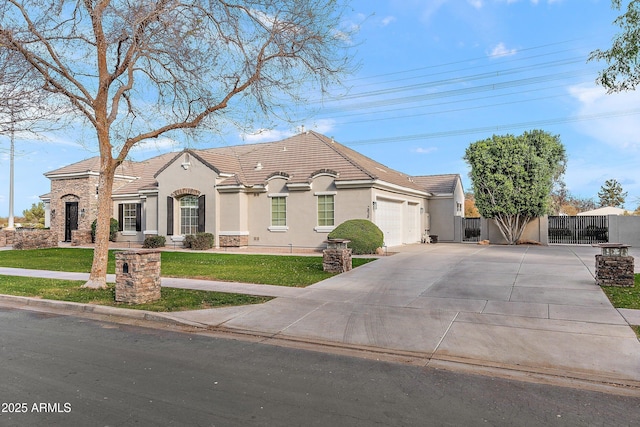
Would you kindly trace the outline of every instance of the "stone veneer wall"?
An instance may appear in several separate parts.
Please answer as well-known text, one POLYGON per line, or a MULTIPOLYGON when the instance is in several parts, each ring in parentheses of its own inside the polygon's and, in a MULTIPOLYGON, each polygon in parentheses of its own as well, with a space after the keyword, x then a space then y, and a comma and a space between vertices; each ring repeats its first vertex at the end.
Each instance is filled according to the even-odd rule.
MULTIPOLYGON (((63 179, 51 179, 50 207, 50 228, 57 233, 59 241, 63 241, 65 237, 65 202, 78 202, 78 230, 83 233, 90 232, 92 223, 97 217, 97 197, 96 190, 98 183, 98 175, 87 175, 82 177, 63 179), (84 208, 84 215, 80 214, 84 208)), ((113 191, 131 181, 116 178, 114 182, 113 191)), ((111 216, 117 218, 117 214, 111 213, 111 216)))
POLYGON ((631 256, 612 256, 596 255, 596 283, 601 286, 609 286, 632 287, 634 286, 634 258, 631 256))
POLYGON ((139 304, 146 303, 155 301, 161 298, 161 282, 160 275, 161 259, 159 250, 133 250, 129 251, 122 251, 116 252, 116 278, 115 301, 120 302, 139 304))
POLYGON ((58 246, 58 239, 56 233, 52 230, 19 230, 15 232, 15 240, 13 243, 13 248, 17 250, 30 249, 40 249, 56 247, 58 246))
POLYGON ((0 230, 0 247, 8 246, 12 246, 14 242, 15 230, 0 230))
POLYGON ((352 269, 352 249, 325 249, 323 252, 323 270, 327 272, 338 273, 343 273, 352 269))
POLYGON ((86 245, 92 243, 92 239, 91 230, 82 230, 72 230, 71 235, 71 245, 74 246, 86 245))
POLYGON ((249 242, 249 236, 245 235, 219 235, 219 243, 220 247, 241 247, 248 246, 249 242))

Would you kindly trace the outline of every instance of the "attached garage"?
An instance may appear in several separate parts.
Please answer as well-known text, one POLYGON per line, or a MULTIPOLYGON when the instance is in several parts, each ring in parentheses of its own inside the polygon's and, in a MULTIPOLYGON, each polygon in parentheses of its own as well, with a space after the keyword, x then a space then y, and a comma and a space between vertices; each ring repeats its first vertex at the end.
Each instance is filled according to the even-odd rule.
POLYGON ((403 243, 403 202, 384 199, 377 199, 376 203, 377 203, 375 215, 375 224, 384 232, 384 242, 386 246, 397 246, 403 243))

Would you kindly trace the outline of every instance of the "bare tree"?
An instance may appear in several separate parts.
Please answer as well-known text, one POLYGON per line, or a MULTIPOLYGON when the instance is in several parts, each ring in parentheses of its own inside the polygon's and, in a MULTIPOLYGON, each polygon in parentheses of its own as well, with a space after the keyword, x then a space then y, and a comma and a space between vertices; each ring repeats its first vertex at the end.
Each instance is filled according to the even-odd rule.
POLYGON ((94 256, 88 287, 106 287, 106 274, 111 197, 115 171, 135 144, 177 130, 190 130, 200 126, 219 127, 228 122, 245 123, 257 114, 278 111, 292 102, 303 100, 311 89, 323 91, 338 81, 350 65, 346 49, 349 45, 349 35, 339 30, 345 7, 335 0, 5 0, 0 7, 0 45, 20 54, 40 76, 47 91, 65 98, 80 116, 95 128, 100 156, 98 215, 94 256))

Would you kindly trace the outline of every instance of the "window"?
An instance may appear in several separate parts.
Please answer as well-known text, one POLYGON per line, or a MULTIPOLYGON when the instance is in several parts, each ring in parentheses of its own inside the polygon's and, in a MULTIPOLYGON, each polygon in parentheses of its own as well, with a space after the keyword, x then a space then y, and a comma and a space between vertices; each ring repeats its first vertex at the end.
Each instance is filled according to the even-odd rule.
POLYGON ((334 195, 318 195, 318 226, 322 227, 327 226, 334 226, 334 195))
POLYGON ((194 196, 185 196, 180 199, 180 234, 185 235, 196 234, 198 231, 198 197, 194 196))
POLYGON ((286 197, 271 197, 271 225, 275 227, 284 227, 287 225, 286 218, 286 197))
POLYGON ((123 231, 128 231, 135 232, 137 229, 136 225, 137 223, 137 204, 131 203, 124 203, 123 206, 123 231))
POLYGON ((142 230, 142 211, 140 203, 123 203, 118 205, 118 230, 128 235, 132 235, 142 230))

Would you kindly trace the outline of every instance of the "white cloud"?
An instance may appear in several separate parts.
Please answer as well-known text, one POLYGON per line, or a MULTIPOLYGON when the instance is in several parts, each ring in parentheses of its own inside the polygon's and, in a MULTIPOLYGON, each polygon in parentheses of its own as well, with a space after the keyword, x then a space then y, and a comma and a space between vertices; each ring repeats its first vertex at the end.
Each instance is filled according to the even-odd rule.
POLYGON ((268 142, 281 140, 294 135, 296 132, 271 129, 259 129, 252 133, 244 133, 240 135, 240 138, 248 143, 255 143, 268 141, 268 142))
POLYGON ((640 150, 640 122, 637 117, 640 110, 640 92, 628 92, 613 94, 607 94, 603 88, 588 84, 582 84, 569 87, 568 92, 579 104, 576 115, 590 118, 579 122, 578 130, 582 133, 588 135, 597 140, 624 150, 640 150))
POLYGON ((167 137, 160 137, 162 138, 150 139, 144 140, 134 146, 131 151, 134 152, 150 151, 155 150, 162 151, 179 149, 181 146, 181 144, 175 140, 167 137))
POLYGON ((381 22, 382 26, 386 26, 390 24, 395 21, 396 21, 396 18, 393 16, 385 16, 387 17, 383 18, 381 22))
POLYGON ((335 128, 335 121, 331 119, 320 119, 312 123, 297 127, 295 130, 269 129, 258 129, 250 133, 243 133, 238 136, 243 140, 248 143, 269 142, 278 141, 292 136, 304 130, 312 130, 326 135, 335 128))
POLYGON ((482 0, 467 0, 468 4, 477 9, 481 9, 484 5, 484 1, 482 0))
POLYGON ((507 49, 506 45, 502 42, 501 42, 495 46, 491 51, 489 54, 490 58, 495 58, 514 55, 517 53, 517 49, 507 49))
POLYGON ((413 152, 420 154, 429 154, 434 152, 437 151, 437 147, 429 147, 425 148, 421 147, 417 147, 419 148, 412 149, 412 153, 413 152))

